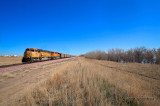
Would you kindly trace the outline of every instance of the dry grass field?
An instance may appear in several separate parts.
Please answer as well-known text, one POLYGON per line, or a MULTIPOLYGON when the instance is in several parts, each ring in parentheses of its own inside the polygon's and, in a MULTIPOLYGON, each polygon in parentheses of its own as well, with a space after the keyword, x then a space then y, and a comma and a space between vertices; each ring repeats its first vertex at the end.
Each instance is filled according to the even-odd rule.
MULTIPOLYGON (((52 72, 48 76, 44 76, 42 80, 37 83, 27 85, 21 93, 16 95, 12 101, 6 103, 15 106, 34 106, 38 105, 43 106, 52 106, 59 105, 57 106, 66 105, 70 105, 87 106, 91 105, 96 106, 124 105, 137 106, 141 105, 150 106, 160 106, 160 66, 158 65, 143 64, 131 63, 118 63, 106 61, 81 58, 77 57, 72 61, 66 62, 58 67, 54 66, 47 68, 45 68, 49 66, 46 66, 36 69, 38 74, 38 70, 46 72, 52 72), (49 70, 54 70, 53 72, 49 70)), ((28 70, 23 73, 30 73, 31 70, 28 70)))
POLYGON ((22 89, 30 88, 30 86, 34 86, 38 84, 42 81, 48 79, 52 74, 53 73, 60 70, 65 64, 73 60, 71 59, 67 61, 63 61, 55 63, 46 64, 40 65, 33 67, 21 69, 13 72, 9 71, 8 72, 0 73, 0 106, 4 106, 11 103, 11 101, 14 101, 16 96, 16 98, 24 94, 24 90, 22 89))
POLYGON ((0 66, 4 65, 8 65, 12 64, 21 63, 22 59, 22 57, 0 57, 0 66))

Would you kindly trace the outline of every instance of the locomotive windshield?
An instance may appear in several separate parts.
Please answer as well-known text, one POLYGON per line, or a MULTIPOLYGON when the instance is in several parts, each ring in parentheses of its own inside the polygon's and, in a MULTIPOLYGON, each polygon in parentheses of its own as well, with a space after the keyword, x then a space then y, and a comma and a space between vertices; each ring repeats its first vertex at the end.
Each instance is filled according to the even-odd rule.
POLYGON ((34 52, 34 50, 32 49, 28 50, 30 49, 26 49, 26 51, 30 51, 34 52))

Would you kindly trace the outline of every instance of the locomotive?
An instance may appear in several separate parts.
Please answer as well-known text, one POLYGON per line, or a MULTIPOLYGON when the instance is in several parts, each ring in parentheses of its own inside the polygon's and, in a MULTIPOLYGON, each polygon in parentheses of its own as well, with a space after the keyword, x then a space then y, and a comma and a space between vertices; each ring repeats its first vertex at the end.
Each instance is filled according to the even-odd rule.
POLYGON ((27 48, 24 53, 24 55, 22 59, 22 62, 30 62, 39 61, 37 60, 42 61, 43 58, 47 58, 49 60, 58 59, 63 58, 67 58, 71 57, 71 55, 59 53, 57 52, 50 51, 39 49, 31 48, 27 48))

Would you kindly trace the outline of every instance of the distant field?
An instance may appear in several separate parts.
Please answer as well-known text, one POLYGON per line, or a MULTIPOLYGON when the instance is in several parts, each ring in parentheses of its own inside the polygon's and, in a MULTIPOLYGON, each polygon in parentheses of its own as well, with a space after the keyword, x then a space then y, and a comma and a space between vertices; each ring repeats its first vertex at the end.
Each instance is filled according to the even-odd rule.
MULTIPOLYGON (((99 60, 87 59, 78 57, 71 61, 66 62, 58 64, 52 64, 44 66, 34 68, 24 71, 23 79, 30 79, 26 82, 33 82, 28 84, 26 88, 24 85, 25 90, 20 90, 22 95, 21 96, 17 93, 16 99, 13 99, 13 101, 8 103, 16 106, 21 105, 28 106, 28 105, 32 106, 37 105, 52 106, 56 105, 57 106, 68 105, 91 106, 89 105, 96 106, 108 106, 113 105, 117 106, 121 105, 136 106, 160 106, 160 66, 158 65, 145 64, 131 63, 119 63, 107 61, 99 60), (39 76, 44 76, 37 80, 41 80, 37 83, 35 79, 36 77, 31 78, 32 75, 39 76), (46 73, 50 72, 50 74, 46 73)), ((2 77, 2 82, 1 80, 2 86, 7 81, 12 81, 17 78, 19 80, 22 78, 17 76, 22 74, 17 74, 10 80, 12 78, 6 78, 4 74, 2 77)), ((13 82, 16 83, 16 81, 13 82)), ((11 88, 16 89, 17 88, 11 88)))
POLYGON ((21 63, 22 59, 22 57, 0 57, 0 66, 4 65, 8 65, 12 64, 21 63))

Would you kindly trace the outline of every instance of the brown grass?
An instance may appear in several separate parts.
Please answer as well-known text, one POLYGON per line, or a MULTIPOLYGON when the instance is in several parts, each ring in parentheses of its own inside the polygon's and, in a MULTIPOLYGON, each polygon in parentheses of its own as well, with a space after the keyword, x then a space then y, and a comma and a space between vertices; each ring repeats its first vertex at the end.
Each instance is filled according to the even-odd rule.
POLYGON ((3 79, 0 79, 0 82, 3 82, 3 79))
POLYGON ((31 105, 33 106, 38 105, 42 105, 46 106, 47 105, 51 106, 58 105, 87 105, 85 106, 94 105, 98 105, 102 106, 111 105, 139 105, 158 106, 159 104, 160 96, 157 96, 160 94, 159 85, 159 81, 156 82, 154 79, 144 79, 140 76, 136 74, 130 73, 123 69, 120 69, 123 71, 119 71, 120 66, 117 66, 121 63, 115 65, 114 69, 107 66, 110 62, 109 63, 105 63, 102 61, 92 60, 81 58, 77 58, 74 62, 68 63, 59 69, 47 80, 42 82, 38 84, 33 87, 28 87, 24 92, 24 94, 20 99, 17 95, 18 99, 10 104, 17 106, 18 105, 31 105), (155 99, 153 100, 138 100, 128 99, 128 97, 143 98, 149 97, 153 97, 155 99), (154 93, 156 92, 157 94, 154 93))
POLYGON ((30 70, 26 70, 24 71, 25 73, 30 72, 30 70))
POLYGON ((15 74, 10 73, 6 72, 0 75, 3 77, 10 78, 14 78, 15 76, 15 74))
POLYGON ((4 65, 8 65, 12 64, 21 63, 22 57, 0 57, 0 66, 4 65))

